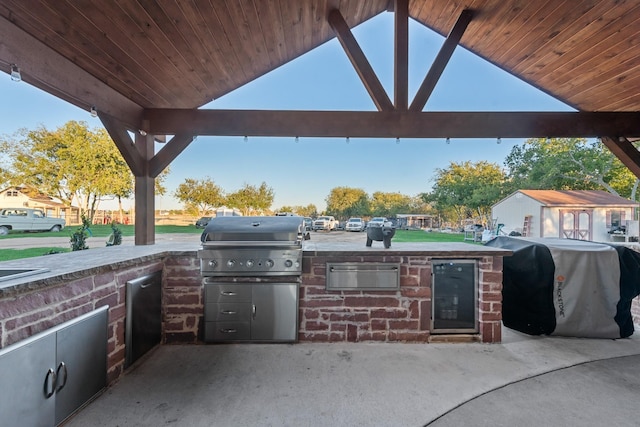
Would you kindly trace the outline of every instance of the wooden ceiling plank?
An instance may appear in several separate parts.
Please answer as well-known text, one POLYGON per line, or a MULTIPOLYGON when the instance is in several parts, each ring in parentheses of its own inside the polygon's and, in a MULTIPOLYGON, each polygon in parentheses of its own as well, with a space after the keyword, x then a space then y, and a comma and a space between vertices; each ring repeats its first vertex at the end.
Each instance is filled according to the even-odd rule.
POLYGON ((175 56, 176 64, 181 71, 183 76, 194 86, 191 95, 197 94, 197 98, 193 100, 192 104, 201 105, 209 101, 214 96, 207 90, 207 81, 213 77, 200 60, 202 54, 200 47, 196 46, 198 41, 193 32, 182 11, 173 0, 137 0, 138 3, 153 22, 161 31, 165 39, 164 45, 170 45, 175 56))
POLYGON ((226 32, 232 37, 236 37, 239 42, 237 48, 237 54, 241 63, 248 67, 248 74, 259 76, 263 74, 263 70, 269 70, 273 68, 262 34, 258 32, 254 22, 250 21, 245 12, 245 8, 242 1, 232 1, 226 3, 227 7, 221 9, 225 14, 220 16, 226 32), (264 56, 262 52, 268 53, 264 56))
POLYGON ((136 126, 140 121, 142 107, 124 96, 59 54, 49 48, 2 17, 0 17, 0 62, 13 63, 18 64, 22 72, 22 79, 26 82, 58 97, 88 112, 91 106, 98 106, 101 110, 106 112, 131 126, 136 126))
POLYGON ((40 14, 50 10, 45 6, 38 8, 29 7, 26 3, 21 3, 13 8, 11 14, 11 20, 25 31, 31 34, 42 34, 40 40, 56 44, 58 53, 67 58, 73 58, 73 62, 91 74, 103 76, 103 81, 128 98, 132 99, 141 105, 145 102, 152 105, 152 98, 146 97, 143 93, 133 90, 131 86, 122 82, 122 77, 113 72, 117 63, 111 60, 106 65, 97 61, 104 59, 97 55, 86 55, 78 51, 77 46, 89 46, 89 51, 99 50, 81 34, 69 25, 69 21, 58 15, 55 11, 51 11, 52 16, 45 20, 39 15, 33 15, 34 12, 40 14))
POLYGON ((249 136, 283 137, 288 136, 321 137, 426 138, 476 138, 593 137, 601 135, 640 135, 640 112, 559 112, 404 112, 392 111, 370 112, 332 111, 268 111, 246 110, 202 110, 151 109, 145 111, 145 122, 149 126, 147 131, 154 134, 176 134, 182 132, 198 135, 249 136))
MULTIPOLYGON (((636 73, 629 73, 629 75, 636 75, 632 78, 623 78, 609 81, 595 87, 590 91, 589 96, 595 99, 599 99, 601 104, 598 105, 605 105, 610 106, 627 99, 630 97, 635 97, 640 96, 640 92, 635 89, 640 87, 640 74, 636 73), (607 94, 613 89, 620 91, 622 95, 618 98, 607 98, 607 94)), ((568 96, 568 101, 575 102, 583 93, 577 93, 573 95, 568 96)), ((640 66, 635 69, 640 71, 640 66)))
POLYGON ((290 1, 280 0, 281 10, 281 15, 283 19, 283 24, 286 30, 287 45, 291 59, 295 58, 304 53, 303 42, 303 30, 301 23, 302 4, 296 1, 292 2, 290 1))
POLYGON ((282 64, 288 61, 286 49, 286 42, 283 29, 279 17, 278 3, 277 0, 254 0, 253 2, 256 13, 258 17, 258 21, 264 38, 265 45, 274 64, 282 64))
POLYGON ((122 18, 124 22, 124 26, 132 38, 135 38, 136 42, 151 55, 158 58, 157 61, 164 63, 163 68, 170 69, 174 78, 171 84, 180 89, 182 97, 172 99, 172 104, 177 105, 178 103, 192 107, 200 105, 197 97, 191 96, 195 91, 199 94, 203 83, 196 74, 187 70, 185 60, 171 40, 167 36, 158 22, 139 3, 126 0, 115 0, 123 13, 122 18))
POLYGON ((109 134, 132 172, 135 176, 144 176, 146 169, 146 161, 136 147, 127 130, 126 126, 115 118, 105 113, 98 111, 98 116, 106 130, 109 134))
POLYGON ((409 0, 394 0, 395 5, 394 10, 395 17, 394 22, 394 104, 396 109, 403 111, 408 109, 408 82, 409 76, 408 53, 409 48, 408 45, 408 20, 409 0))
POLYGON ((634 147, 632 143, 625 138, 613 137, 608 136, 600 138, 603 143, 637 178, 640 178, 640 152, 634 147))
POLYGON ((385 90, 349 28, 342 15, 338 10, 332 10, 329 15, 329 22, 336 33, 339 41, 361 80, 379 111, 392 111, 394 107, 385 90))
MULTIPOLYGON (((637 31, 632 37, 628 33, 621 35, 616 29, 622 26, 630 28, 640 28, 640 3, 637 8, 622 15, 620 19, 606 20, 607 25, 595 27, 589 37, 584 37, 581 45, 589 48, 577 48, 565 54, 563 64, 552 64, 555 68, 553 73, 549 74, 549 78, 540 78, 541 84, 550 84, 562 87, 567 84, 573 84, 575 80, 584 77, 591 79, 602 74, 603 68, 607 63, 603 58, 611 58, 622 54, 626 50, 629 43, 637 43, 639 35, 637 31)), ((638 56, 637 50, 629 49, 628 56, 638 56)), ((614 64, 616 69, 620 61, 619 60, 614 64)))
POLYGON ((176 159, 179 154, 195 139, 192 133, 178 133, 160 149, 149 161, 149 176, 155 178, 167 167, 169 166, 172 161, 176 159))
POLYGON ((566 22, 564 15, 558 11, 568 10, 572 11, 576 9, 574 3, 572 2, 573 7, 569 7, 565 1, 556 0, 552 0, 539 10, 535 17, 536 25, 522 28, 509 43, 508 47, 501 51, 497 50, 493 58, 497 62, 503 65, 505 68, 510 69, 517 66, 521 66, 528 61, 530 57, 534 56, 536 52, 549 38, 553 38, 561 33, 563 26, 566 22))
POLYGON ((461 14, 445 40, 432 65, 419 88, 409 109, 412 111, 422 111, 442 74, 469 24, 473 17, 473 11, 466 9, 461 12, 461 14))
POLYGON ((544 54, 536 59, 530 57, 526 67, 520 67, 520 73, 525 76, 538 75, 546 71, 552 73, 556 71, 556 64, 563 61, 564 56, 570 52, 574 52, 576 44, 581 40, 587 38, 595 33, 599 33, 604 26, 607 14, 611 12, 611 6, 604 2, 594 4, 590 9, 586 10, 571 22, 566 25, 562 31, 563 35, 555 39, 549 39, 545 45, 541 47, 536 55, 544 54))
POLYGON ((212 99, 219 95, 217 87, 233 85, 233 77, 231 72, 223 65, 232 62, 236 68, 239 66, 234 56, 226 56, 214 32, 219 27, 217 19, 209 2, 180 2, 179 5, 182 10, 184 15, 191 24, 198 39, 202 44, 202 55, 201 62, 209 68, 213 77, 207 82, 211 90, 210 94, 212 99))

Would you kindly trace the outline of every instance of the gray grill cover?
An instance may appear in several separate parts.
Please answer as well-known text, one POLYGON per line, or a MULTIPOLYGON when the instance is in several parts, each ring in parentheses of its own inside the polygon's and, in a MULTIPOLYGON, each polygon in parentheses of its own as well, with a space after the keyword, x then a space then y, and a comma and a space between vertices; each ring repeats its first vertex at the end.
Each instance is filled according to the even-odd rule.
POLYGON ((272 242, 275 244, 290 244, 294 242, 300 243, 303 237, 304 227, 303 217, 295 216, 250 216, 246 217, 234 216, 212 218, 205 229, 201 236, 201 241, 205 246, 210 245, 214 245, 218 242, 237 242, 241 244, 243 242, 272 242))
POLYGON ((640 294, 640 254, 626 247, 593 242, 563 239, 536 239, 499 236, 485 244, 489 246, 513 250, 513 256, 504 258, 503 287, 503 321, 505 326, 533 335, 540 334, 600 338, 617 338, 630 336, 635 332, 631 312, 631 300, 640 294))

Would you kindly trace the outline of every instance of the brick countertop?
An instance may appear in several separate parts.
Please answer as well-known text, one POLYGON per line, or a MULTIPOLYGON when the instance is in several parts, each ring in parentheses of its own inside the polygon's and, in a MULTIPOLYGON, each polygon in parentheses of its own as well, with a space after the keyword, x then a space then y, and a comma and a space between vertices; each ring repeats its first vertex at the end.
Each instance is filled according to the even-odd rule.
POLYGON ((500 256, 508 256, 512 255, 512 251, 508 250, 465 243, 396 243, 392 242, 391 248, 385 249, 382 242, 373 242, 372 247, 367 247, 364 242, 360 244, 352 242, 317 242, 305 241, 303 244, 304 255, 361 255, 365 254, 378 255, 418 255, 441 256, 485 256, 489 255, 500 256))

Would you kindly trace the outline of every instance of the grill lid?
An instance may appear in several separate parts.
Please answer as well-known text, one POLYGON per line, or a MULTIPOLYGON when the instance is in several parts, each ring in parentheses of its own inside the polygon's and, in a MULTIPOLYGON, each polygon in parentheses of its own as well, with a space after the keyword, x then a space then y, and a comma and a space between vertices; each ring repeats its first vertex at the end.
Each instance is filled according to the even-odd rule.
POLYGON ((257 245, 264 244, 296 244, 301 245, 305 228, 304 227, 303 217, 293 216, 276 216, 272 217, 262 216, 243 217, 232 216, 230 217, 217 217, 210 220, 201 236, 202 246, 233 244, 253 244, 257 245))

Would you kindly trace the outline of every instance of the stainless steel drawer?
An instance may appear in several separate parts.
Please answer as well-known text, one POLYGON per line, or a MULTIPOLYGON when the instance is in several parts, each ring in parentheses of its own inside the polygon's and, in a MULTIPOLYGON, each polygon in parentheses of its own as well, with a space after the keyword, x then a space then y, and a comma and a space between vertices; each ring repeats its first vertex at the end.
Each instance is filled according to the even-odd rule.
POLYGON ((250 320, 252 303, 207 303, 205 307, 205 318, 209 321, 213 321, 217 322, 224 321, 244 321, 248 322, 250 320))
POLYGON ((207 283, 205 286, 205 302, 208 303, 231 302, 251 302, 252 298, 252 289, 251 285, 223 284, 211 284, 207 283))
POLYGON ((250 322, 205 322, 205 341, 224 341, 247 340, 251 339, 250 328, 250 322))

